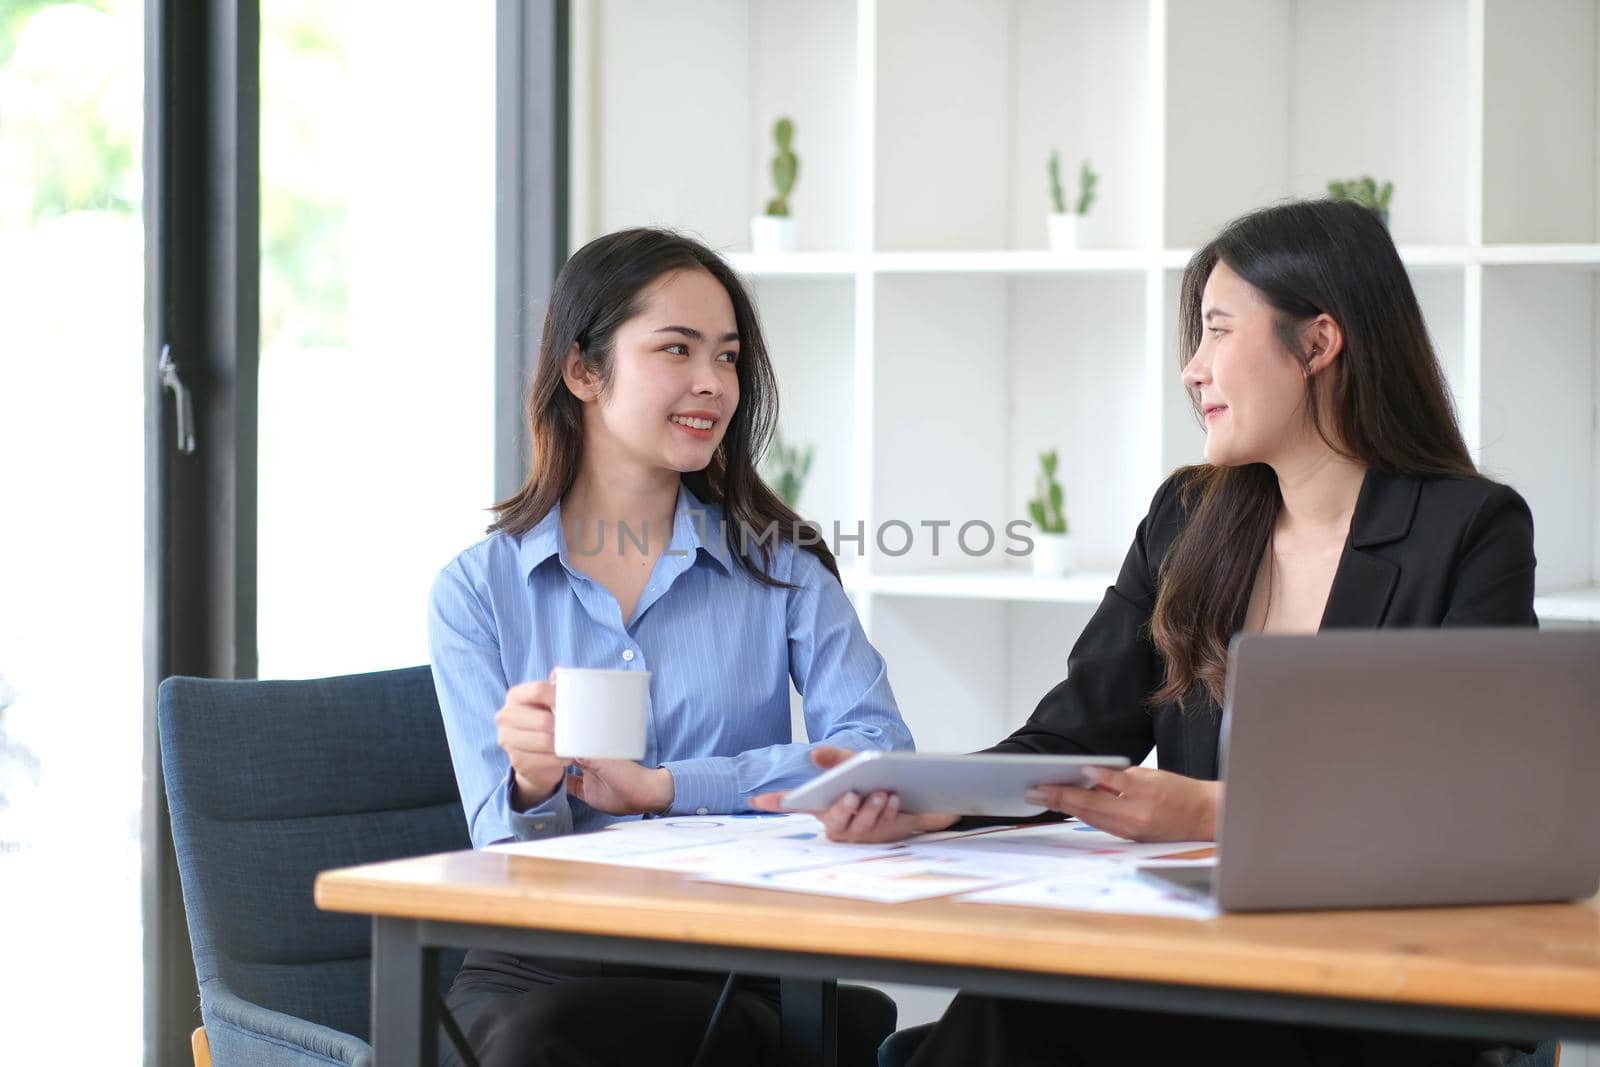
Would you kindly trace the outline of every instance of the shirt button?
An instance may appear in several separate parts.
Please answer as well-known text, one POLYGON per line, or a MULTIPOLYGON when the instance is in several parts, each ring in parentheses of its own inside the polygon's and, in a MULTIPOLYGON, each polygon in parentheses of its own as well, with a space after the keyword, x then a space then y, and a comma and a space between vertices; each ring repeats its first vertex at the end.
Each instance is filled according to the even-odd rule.
POLYGON ((635 652, 631 649, 625 649, 622 653, 623 661, 630 662, 635 658, 635 652))
POLYGON ((704 806, 701 806, 696 809, 696 814, 700 815, 704 815, 708 814, 708 808, 704 806))

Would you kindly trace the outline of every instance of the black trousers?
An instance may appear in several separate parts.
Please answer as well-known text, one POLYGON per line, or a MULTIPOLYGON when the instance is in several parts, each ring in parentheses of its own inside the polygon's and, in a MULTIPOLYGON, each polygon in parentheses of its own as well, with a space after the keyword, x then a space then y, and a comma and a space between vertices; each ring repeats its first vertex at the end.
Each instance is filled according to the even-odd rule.
POLYGON ((1218 1064, 1278 1067, 1470 1067, 1501 1062, 1483 1041, 1257 1022, 996 998, 960 993, 908 1062, 907 1067, 976 1067, 980 1065, 1087 1067, 1114 1065, 1218 1064))
MULTIPOLYGON (((688 1066, 694 1059, 724 983, 726 974, 594 962, 520 957, 499 952, 470 951, 445 1001, 483 1067, 596 1067, 647 1062, 688 1066)), ((743 976, 724 1011, 703 1063, 719 1067, 775 1060, 779 1045, 779 1005, 777 980, 743 976)), ((450 1067, 461 1063, 449 1041, 442 1038, 440 1061, 450 1067)))
MULTIPOLYGON (((613 1064, 690 1065, 695 1059, 727 974, 644 966, 534 958, 477 950, 469 952, 445 1001, 483 1067, 608 1067, 613 1064)), ((780 1052, 780 990, 776 979, 742 974, 700 1062, 711 1067, 778 1067, 780 1052)), ((838 1016, 838 1067, 875 1067, 877 1044, 893 1026, 892 1012, 879 1011, 881 997, 870 1002, 841 995, 838 1016)), ((440 1063, 454 1067, 461 1063, 448 1039, 440 1038, 440 1063)))

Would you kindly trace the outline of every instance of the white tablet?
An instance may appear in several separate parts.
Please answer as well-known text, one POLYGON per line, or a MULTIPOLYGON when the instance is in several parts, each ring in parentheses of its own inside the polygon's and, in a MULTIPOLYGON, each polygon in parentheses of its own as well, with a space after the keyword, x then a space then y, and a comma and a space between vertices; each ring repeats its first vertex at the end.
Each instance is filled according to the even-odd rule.
POLYGON ((1038 814, 1046 809, 1024 801, 1024 791, 1035 785, 1087 785, 1083 772, 1090 767, 1121 769, 1130 765, 1125 757, 1028 755, 1004 753, 952 754, 871 751, 862 752, 787 793, 784 809, 796 811, 821 811, 851 790, 862 796, 881 789, 899 794, 901 810, 910 813, 949 813, 1022 818, 1038 814))

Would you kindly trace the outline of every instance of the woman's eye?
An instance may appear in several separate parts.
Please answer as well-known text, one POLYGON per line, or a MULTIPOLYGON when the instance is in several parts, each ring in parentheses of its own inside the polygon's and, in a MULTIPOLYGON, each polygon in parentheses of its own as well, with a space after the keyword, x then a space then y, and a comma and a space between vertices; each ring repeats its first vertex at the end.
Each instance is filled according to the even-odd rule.
POLYGON ((736 363, 738 359, 738 352, 722 352, 718 358, 729 363, 736 363))
POLYGON ((667 345, 664 350, 673 354, 688 355, 688 349, 687 345, 679 343, 667 345))
POLYGON ((1226 331, 1221 328, 1212 327, 1207 329, 1212 336, 1214 340, 1220 340, 1226 331))

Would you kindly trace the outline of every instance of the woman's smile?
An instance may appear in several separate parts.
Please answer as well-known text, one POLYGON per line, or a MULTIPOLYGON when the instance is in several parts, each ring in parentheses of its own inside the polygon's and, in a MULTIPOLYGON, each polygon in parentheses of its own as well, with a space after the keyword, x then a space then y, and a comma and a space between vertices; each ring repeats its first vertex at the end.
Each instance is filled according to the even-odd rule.
POLYGON ((699 411, 676 413, 669 417, 669 422, 682 431, 697 440, 708 441, 713 438, 713 430, 717 420, 714 413, 699 411))

